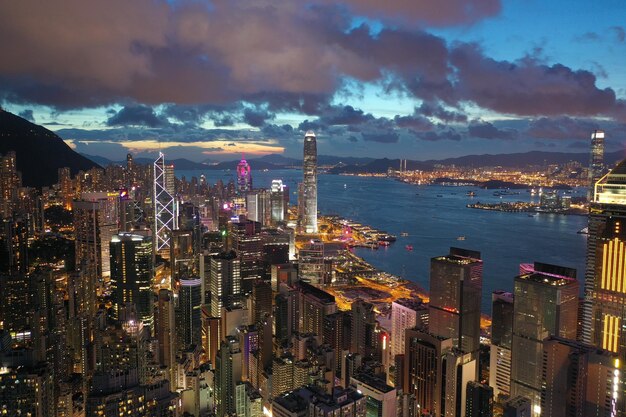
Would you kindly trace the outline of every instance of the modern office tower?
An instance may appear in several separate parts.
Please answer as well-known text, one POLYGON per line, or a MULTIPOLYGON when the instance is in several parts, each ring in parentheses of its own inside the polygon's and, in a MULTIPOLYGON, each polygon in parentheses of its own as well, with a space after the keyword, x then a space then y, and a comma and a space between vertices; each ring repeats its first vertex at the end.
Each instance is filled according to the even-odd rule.
POLYGON ((82 193, 81 200, 72 202, 73 219, 75 231, 75 250, 76 268, 80 269, 86 265, 95 275, 91 279, 98 283, 99 290, 102 291, 110 279, 110 243, 113 236, 118 233, 118 200, 117 193, 82 193))
POLYGON ((222 417, 236 414, 235 395, 236 384, 242 380, 242 356, 240 348, 236 338, 232 337, 227 337, 222 343, 219 351, 216 357, 215 370, 215 383, 214 387, 215 399, 216 417, 222 417))
POLYGON ((175 337, 176 333, 174 297, 172 291, 165 289, 160 289, 159 291, 154 313, 155 318, 154 331, 158 344, 158 363, 168 369, 168 379, 173 382, 173 376, 172 372, 176 353, 176 341, 175 337))
POLYGON ((152 309, 153 299, 152 285, 153 265, 153 244, 151 236, 144 236, 128 233, 113 235, 110 245, 111 267, 111 287, 113 299, 113 306, 115 317, 120 317, 120 310, 133 306, 138 318, 147 326, 152 326, 153 318, 152 309))
POLYGON ((324 244, 322 241, 315 239, 305 245, 298 253, 299 275, 300 279, 309 283, 321 285, 330 283, 330 274, 325 262, 324 251, 324 244))
POLYGON ((252 295, 252 315, 253 323, 261 322, 266 318, 272 315, 272 290, 270 282, 259 280, 253 284, 252 295))
POLYGON ((416 327, 426 327, 428 323, 428 305, 423 303, 421 299, 399 299, 392 302, 391 309, 391 326, 390 349, 391 360, 397 355, 405 353, 405 331, 416 327))
POLYGON ((231 251, 211 258, 210 272, 211 280, 211 315, 214 317, 221 317, 222 308, 236 308, 242 306, 242 300, 240 268, 240 260, 235 253, 231 251))
POLYGON ((298 203, 301 207, 302 216, 300 222, 302 230, 306 233, 317 233, 318 229, 317 220, 317 157, 316 136, 311 130, 305 133, 304 144, 303 174, 302 193, 302 199, 299 199, 298 203))
POLYGON ((270 191, 271 222, 274 226, 275 225, 285 222, 287 218, 285 214, 287 212, 289 199, 288 190, 281 179, 272 180, 270 191))
POLYGON ((175 230, 171 232, 170 237, 169 259, 173 282, 177 281, 184 277, 188 277, 194 274, 194 253, 195 249, 194 240, 194 234, 192 230, 175 230))
POLYGON ((471 381, 467 384, 466 405, 465 417, 493 417, 493 389, 489 386, 475 381, 471 381))
POLYGON ((550 417, 581 416, 615 416, 623 400, 623 392, 620 385, 621 370, 619 357, 614 353, 575 341, 556 337, 550 337, 543 342, 543 387, 541 397, 541 416, 550 417))
POLYGON ((153 164, 154 173, 153 184, 153 198, 154 226, 155 252, 162 253, 165 257, 169 257, 169 251, 171 243, 171 232, 178 229, 178 218, 177 207, 175 197, 174 169, 173 165, 166 165, 163 153, 159 153, 159 156, 153 164))
POLYGON ((276 338, 279 344, 287 343, 291 338, 293 333, 298 331, 299 327, 299 292, 295 289, 285 284, 281 284, 280 288, 280 292, 275 298, 275 332, 276 338))
POLYGON ((4 219, 1 224, 4 228, 3 232, 5 247, 3 264, 6 265, 6 272, 10 274, 20 274, 24 275, 28 273, 29 262, 28 255, 29 231, 32 225, 32 220, 30 216, 26 215, 14 215, 9 218, 4 219))
POLYGON ((492 294, 492 333, 490 351, 489 384, 493 389, 494 397, 498 402, 500 398, 509 398, 510 394, 511 372, 511 352, 513 321, 513 294, 508 292, 500 291, 494 291, 492 294))
POLYGON ((521 396, 517 396, 505 402, 503 409, 503 417, 531 417, 531 402, 528 398, 521 396))
POLYGON ((297 389, 284 394, 274 399, 271 409, 271 415, 275 417, 302 417, 306 416, 325 417, 337 416, 348 417, 366 417, 366 397, 351 388, 344 389, 336 386, 331 393, 327 393, 312 385, 306 387, 297 389))
POLYGON ((139 383, 143 384, 147 383, 147 349, 149 334, 149 329, 143 326, 142 322, 132 319, 124 319, 124 321, 116 322, 115 326, 111 325, 101 328, 97 328, 94 332, 93 341, 95 361, 95 374, 108 374, 112 372, 127 373, 136 373, 139 383))
POLYGON ((298 272, 297 265, 292 263, 284 263, 286 264, 271 265, 271 271, 270 276, 272 288, 273 291, 278 291, 281 284, 294 285, 298 280, 298 272))
POLYGON ((243 195, 248 191, 252 190, 252 181, 251 170, 250 166, 246 160, 243 157, 237 166, 237 194, 243 195))
POLYGON ((293 390, 295 388, 294 383, 294 359, 291 355, 286 355, 281 357, 273 358, 271 368, 272 368, 271 383, 271 397, 274 398, 285 392, 293 390))
POLYGON ((0 218, 8 218, 12 216, 17 200, 17 194, 18 190, 21 185, 21 178, 20 174, 17 170, 16 163, 16 152, 10 151, 4 155, 0 154, 0 218))
POLYGON ((373 304, 366 302, 361 299, 357 299, 352 302, 351 308, 352 320, 351 344, 350 351, 359 354, 363 357, 374 357, 376 353, 372 350, 378 343, 375 339, 377 335, 376 330, 377 325, 376 316, 376 312, 373 304))
POLYGON ((245 381, 250 381, 251 379, 250 365, 251 355, 259 350, 260 341, 258 328, 252 324, 248 326, 240 326, 237 330, 237 335, 238 341, 242 355, 242 379, 245 381))
POLYGON ((271 216, 270 209, 270 193, 264 189, 255 189, 247 192, 245 196, 247 217, 249 220, 257 222, 264 226, 269 226, 271 216))
POLYGON ((231 232, 232 247, 240 261, 241 273, 240 271, 242 293, 247 294, 251 292, 253 283, 257 280, 263 278, 263 242, 260 233, 260 223, 249 220, 242 219, 231 224, 232 234, 231 232))
POLYGON ((347 339, 344 334, 344 322, 347 312, 338 311, 338 312, 332 314, 324 317, 323 343, 328 345, 334 352, 335 375, 340 376, 341 372, 342 359, 344 352, 349 350, 349 343, 344 343, 344 339, 347 339))
POLYGON ((430 279, 429 332, 435 335, 453 340, 454 347, 464 353, 471 353, 477 355, 480 344, 480 325, 482 276, 483 264, 479 252, 456 248, 450 248, 449 255, 431 258, 430 279))
POLYGON ((543 340, 552 335, 571 339, 575 339, 577 327, 578 283, 575 278, 577 270, 568 268, 535 262, 534 271, 516 277, 514 283, 514 309, 512 343, 511 380, 511 396, 523 396, 531 400, 533 416, 538 417, 541 413, 540 401, 542 385, 542 372, 543 340))
POLYGON ((178 335, 178 349, 184 349, 192 345, 201 346, 202 331, 201 330, 201 280, 198 278, 189 278, 187 279, 181 279, 178 298, 178 307, 176 311, 176 324, 178 335))
POLYGON ((587 251, 587 264, 585 280, 585 307, 587 312, 583 328, 584 341, 588 341, 601 348, 616 352, 623 358, 626 353, 626 339, 623 335, 623 323, 626 318, 626 252, 625 248, 626 234, 622 226, 626 224, 626 160, 618 164, 615 168, 596 183, 594 197, 590 205, 589 232, 587 251))
POLYGON ((350 385, 359 393, 363 394, 366 398, 366 416, 389 417, 393 417, 397 416, 397 401, 396 397, 397 391, 392 387, 386 384, 384 380, 368 374, 362 373, 358 373, 351 377, 350 385))
POLYGON ((588 200, 591 201, 593 197, 594 187, 597 181, 602 177, 604 169, 604 147, 605 133, 601 130, 594 130, 591 135, 591 147, 588 177, 589 181, 588 200))
POLYGON ((445 379, 446 373, 445 360, 446 356, 453 348, 453 339, 440 337, 423 330, 406 330, 404 364, 403 387, 406 392, 415 396, 415 402, 418 413, 423 414, 430 413, 437 416, 443 415, 445 408, 445 379))
POLYGON ((324 291, 305 282, 298 282, 297 286, 299 290, 299 331, 302 333, 313 333, 319 336, 323 336, 324 317, 337 312, 337 305, 334 296, 324 291))

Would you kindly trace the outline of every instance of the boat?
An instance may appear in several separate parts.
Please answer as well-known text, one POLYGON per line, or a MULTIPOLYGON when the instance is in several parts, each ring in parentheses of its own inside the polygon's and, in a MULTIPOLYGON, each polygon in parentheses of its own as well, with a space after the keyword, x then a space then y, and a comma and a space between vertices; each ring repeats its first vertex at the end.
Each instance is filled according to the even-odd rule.
POLYGON ((467 238, 465 236, 461 235, 462 236, 458 236, 457 239, 459 241, 463 241, 467 238))
POLYGON ((435 197, 441 198, 442 197, 444 196, 440 194, 439 194, 435 197))
POLYGON ((379 246, 385 246, 385 247, 390 245, 391 243, 391 242, 383 240, 379 240, 378 242, 379 246))
POLYGON ((409 236, 409 233, 407 232, 401 232, 400 236, 402 237, 406 237, 409 236))
POLYGON ((413 246, 411 245, 406 245, 405 248, 408 251, 413 251, 413 246))
POLYGON ((477 194, 473 191, 469 191, 465 194, 470 197, 473 197, 477 194))
POLYGON ((387 234, 383 234, 378 237, 379 242, 380 241, 384 241, 389 243, 394 242, 398 239, 393 235, 387 234))
POLYGON ((589 229, 590 228, 586 227, 582 229, 577 232, 579 234, 589 234, 589 229))

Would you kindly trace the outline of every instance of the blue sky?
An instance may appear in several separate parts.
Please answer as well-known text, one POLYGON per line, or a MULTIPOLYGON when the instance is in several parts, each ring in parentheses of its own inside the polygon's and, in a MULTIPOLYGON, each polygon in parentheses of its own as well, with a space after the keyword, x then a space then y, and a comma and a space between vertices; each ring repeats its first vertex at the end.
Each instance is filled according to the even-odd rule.
POLYGON ((141 156, 152 156, 161 149, 171 158, 185 157, 196 161, 231 159, 241 152, 251 155, 278 153, 299 157, 304 130, 315 129, 321 154, 429 159, 474 154, 540 150, 585 152, 591 129, 607 130, 607 151, 622 150, 626 139, 626 6, 622 1, 452 0, 418 4, 409 0, 390 0, 383 5, 373 0, 315 1, 286 5, 275 0, 198 2, 192 1, 163 2, 150 0, 102 2, 92 8, 73 0, 58 4, 54 1, 41 5, 7 2, 0 5, 0 38, 7 40, 0 48, 0 99, 3 107, 58 132, 76 151, 122 160, 129 151, 141 156))

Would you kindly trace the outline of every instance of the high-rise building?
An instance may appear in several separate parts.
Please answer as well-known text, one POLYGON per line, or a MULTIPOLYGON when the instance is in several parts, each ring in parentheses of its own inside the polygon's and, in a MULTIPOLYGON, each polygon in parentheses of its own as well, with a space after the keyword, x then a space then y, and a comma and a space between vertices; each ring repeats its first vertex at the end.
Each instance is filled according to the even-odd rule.
POLYGON ((87 267, 89 271, 93 273, 92 279, 97 282, 100 292, 108 285, 110 274, 110 243, 113 236, 118 233, 118 193, 102 193, 83 193, 81 200, 72 202, 75 233, 75 256, 77 269, 83 269, 87 267))
POLYGON ((240 261, 240 269, 241 291, 245 294, 249 294, 252 290, 252 286, 255 281, 263 278, 264 273, 263 256, 263 241, 260 232, 260 223, 245 219, 241 219, 231 224, 231 231, 232 247, 240 261))
POLYGON ((604 147, 605 133, 601 130, 594 130, 591 135, 591 147, 588 178, 589 176, 589 183, 588 200, 591 201, 593 197, 593 192, 595 184, 602 176, 604 169, 604 147))
POLYGON ((159 156, 153 164, 154 175, 153 182, 153 194, 154 228, 153 233, 155 241, 155 252, 162 253, 164 257, 169 257, 169 251, 171 244, 171 231, 178 229, 177 225, 178 219, 177 206, 175 198, 175 188, 174 169, 173 165, 166 165, 163 153, 159 153, 159 156))
POLYGON ((302 417, 306 416, 325 417, 339 416, 346 417, 366 417, 367 402, 366 397, 351 388, 344 389, 340 387, 335 387, 331 393, 327 393, 312 385, 289 392, 274 399, 271 409, 271 415, 275 417, 302 417))
POLYGON ((365 373, 358 373, 351 377, 350 385, 354 387, 357 391, 366 397, 366 416, 387 417, 393 417, 397 416, 397 408, 396 389, 386 384, 384 380, 365 373))
POLYGON ((272 316, 272 290, 270 282, 259 280, 254 283, 251 296, 252 300, 252 317, 253 323, 258 323, 263 321, 268 317, 272 316))
POLYGON ((465 417, 493 417, 493 389, 489 386, 475 381, 471 381, 467 384, 466 407, 465 417))
POLYGON ((575 278, 577 270, 568 268, 535 262, 534 271, 516 277, 514 283, 514 309, 512 342, 511 385, 511 396, 521 395, 531 400, 533 417, 541 416, 541 407, 543 340, 552 335, 570 339, 576 339, 578 299, 578 283, 575 278))
POLYGON ((313 333, 319 336, 323 336, 324 317, 337 312, 337 305, 334 296, 324 291, 305 282, 298 282, 299 296, 299 329, 301 333, 313 333))
POLYGON ((403 386, 405 392, 414 396, 417 415, 430 414, 438 416, 443 415, 446 408, 446 397, 445 393, 446 383, 446 356, 453 350, 453 339, 440 337, 423 330, 410 330, 406 330, 405 343, 403 386))
POLYGON ((274 225, 282 223, 287 220, 286 215, 288 203, 289 199, 288 190, 281 179, 274 179, 271 184, 270 193, 271 221, 274 225))
POLYGON ((18 189, 21 185, 21 178, 20 174, 17 170, 16 153, 11 151, 4 155, 0 155, 0 218, 10 218, 17 202, 17 197, 18 189))
POLYGON ((419 299, 399 299, 392 302, 391 311, 391 326, 390 349, 390 353, 392 360, 396 355, 405 354, 405 331, 417 327, 426 327, 428 323, 428 306, 419 299))
POLYGON ((306 233, 317 233, 318 229, 317 220, 317 154, 316 137, 313 131, 309 131, 305 133, 304 144, 303 175, 302 192, 302 200, 298 200, 298 204, 302 206, 302 218, 300 219, 302 230, 306 233))
POLYGON ((616 415, 623 400, 623 392, 620 385, 620 360, 615 353, 604 350, 572 340, 555 337, 550 337, 543 342, 543 384, 541 398, 541 417, 594 416, 611 416, 616 415))
POLYGON ((178 333, 178 348, 183 349, 193 345, 197 347, 201 346, 202 336, 202 330, 201 303, 202 299, 201 292, 201 280, 197 278, 180 279, 178 307, 176 311, 176 325, 178 333))
POLYGON ((154 314, 155 318, 154 331, 158 344, 158 363, 163 366, 168 370, 168 379, 173 383, 173 370, 176 353, 176 333, 175 310, 173 292, 164 288, 159 290, 154 314))
POLYGON ((431 258, 430 281, 429 330, 432 334, 453 340, 454 347, 465 353, 477 354, 480 344, 480 319, 483 263, 479 252, 456 248, 450 248, 449 255, 431 258))
POLYGON ((250 166, 246 160, 243 157, 237 166, 237 192, 241 195, 243 195, 252 189, 252 181, 251 170, 250 166))
POLYGON ((360 299, 352 301, 351 309, 352 321, 351 343, 350 352, 359 354, 363 357, 376 357, 375 349, 378 344, 376 339, 377 335, 376 331, 377 325, 376 316, 376 312, 373 304, 360 299))
POLYGON ((517 396, 507 401, 506 401, 503 407, 503 417, 531 417, 531 402, 528 398, 521 396, 517 396))
POLYGON ((242 303, 240 260, 234 252, 228 252, 215 256, 211 258, 210 272, 211 280, 211 315, 214 317, 221 317, 222 307, 231 308, 241 307, 242 303))
POLYGON ((511 371, 511 351, 513 324, 513 294, 502 291, 494 291, 492 294, 492 333, 490 351, 489 384, 493 389, 494 399, 499 400, 500 396, 507 399, 510 395, 511 371))
POLYGON ((153 300, 152 283, 153 267, 152 236, 144 236, 128 233, 113 235, 110 245, 111 267, 111 287, 113 299, 113 307, 117 318, 121 310, 132 306, 136 312, 139 319, 147 326, 152 326, 153 319, 152 308, 153 300))
POLYGON ((215 405, 217 417, 221 417, 235 415, 236 411, 235 392, 236 386, 242 379, 242 354, 237 340, 233 337, 227 337, 222 343, 219 351, 216 357, 215 372, 215 382, 214 386, 215 394, 215 405))

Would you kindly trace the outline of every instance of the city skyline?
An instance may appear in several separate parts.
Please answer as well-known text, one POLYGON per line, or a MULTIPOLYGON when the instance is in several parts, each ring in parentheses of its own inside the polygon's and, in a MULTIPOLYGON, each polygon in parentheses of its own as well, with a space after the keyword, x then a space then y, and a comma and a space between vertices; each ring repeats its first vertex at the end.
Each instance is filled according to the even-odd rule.
POLYGON ((182 0, 166 2, 107 3, 105 10, 77 3, 39 7, 24 3, 8 3, 0 6, 0 35, 6 41, 0 66, 1 106, 54 130, 78 151, 120 160, 130 151, 139 157, 156 157, 161 150, 172 159, 183 157, 196 161, 233 159, 242 152, 251 157, 276 152, 295 158, 299 153, 298 139, 310 128, 318 135, 318 151, 321 155, 406 157, 417 160, 458 156, 473 153, 500 153, 531 150, 584 151, 590 130, 601 129, 607 132, 606 151, 622 150, 626 118, 626 78, 620 58, 626 50, 623 20, 626 15, 618 0, 600 4, 528 1, 522 5, 510 0, 449 0, 435 8, 410 6, 402 0, 393 1, 383 9, 368 1, 350 0, 334 4, 321 0, 287 7, 274 2, 187 2, 182 0), (82 35, 71 39, 64 38, 63 26, 72 27, 82 35), (101 41, 98 37, 103 31, 112 34, 101 41), (136 26, 137 15, 144 23, 136 26), (24 50, 38 51, 26 56, 24 50))

